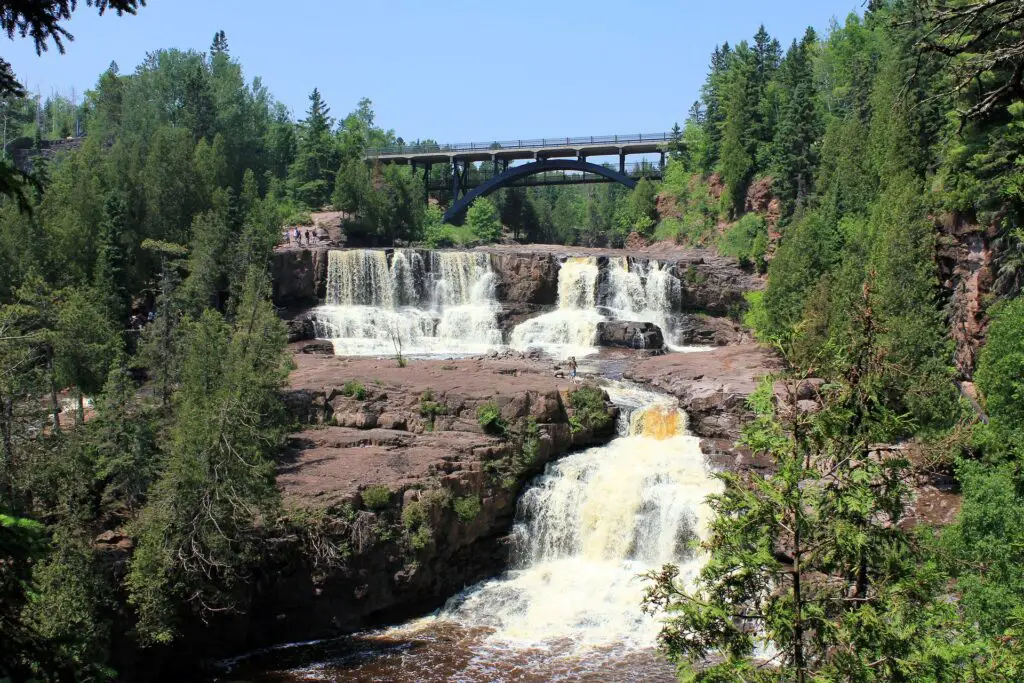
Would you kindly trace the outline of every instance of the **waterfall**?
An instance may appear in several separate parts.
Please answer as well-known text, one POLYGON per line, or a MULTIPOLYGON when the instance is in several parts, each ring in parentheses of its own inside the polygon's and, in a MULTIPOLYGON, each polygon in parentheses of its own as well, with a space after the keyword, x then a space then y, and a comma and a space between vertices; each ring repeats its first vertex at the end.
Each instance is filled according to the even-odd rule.
POLYGON ((501 344, 501 334, 497 324, 498 305, 495 294, 496 283, 489 255, 469 252, 433 252, 427 260, 414 250, 394 250, 389 263, 388 254, 381 250, 356 249, 331 251, 328 256, 326 304, 315 311, 317 337, 332 340, 338 355, 374 355, 395 353, 400 348, 404 354, 453 353, 475 353, 489 350, 501 344))
POLYGON ((651 648, 655 643, 660 622, 640 610, 644 584, 637 576, 669 562, 680 565, 683 580, 693 579, 704 561, 695 548, 710 518, 703 498, 722 488, 707 472, 698 439, 685 433, 685 415, 661 396, 657 402, 633 409, 619 425, 625 434, 607 445, 576 453, 552 463, 520 499, 513 535, 515 544, 514 567, 501 578, 481 583, 449 602, 437 618, 470 628, 485 627, 493 630, 489 640, 543 647, 571 641, 574 650, 590 647, 633 649, 651 648))
POLYGON ((596 257, 570 257, 561 264, 558 277, 558 308, 554 311, 526 321, 514 328, 510 344, 517 349, 537 348, 562 357, 586 355, 595 351, 598 323, 609 320, 652 322, 661 327, 670 348, 674 347, 676 320, 675 312, 681 307, 682 287, 680 280, 672 274, 670 265, 651 260, 633 262, 627 257, 610 257, 606 266, 599 266, 596 257))
POLYGON ((609 258, 607 299, 604 303, 614 319, 651 322, 660 327, 671 349, 676 333, 676 321, 674 313, 680 308, 682 297, 682 283, 670 271, 671 267, 658 261, 632 262, 626 257, 609 258))
POLYGON ((513 329, 510 345, 518 349, 541 348, 547 352, 564 357, 590 354, 596 341, 597 324, 604 319, 597 311, 597 288, 599 269, 596 257, 571 257, 561 264, 558 276, 558 308, 554 311, 528 320, 513 329))

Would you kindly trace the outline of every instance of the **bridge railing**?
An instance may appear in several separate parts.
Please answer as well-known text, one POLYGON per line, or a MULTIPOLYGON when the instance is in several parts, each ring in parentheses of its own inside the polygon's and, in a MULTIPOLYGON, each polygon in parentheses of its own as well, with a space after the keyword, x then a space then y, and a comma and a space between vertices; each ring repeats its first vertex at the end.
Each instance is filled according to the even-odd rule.
POLYGON ((460 152, 541 148, 574 147, 589 145, 626 144, 648 142, 668 142, 672 140, 672 133, 659 133, 647 134, 639 133, 635 134, 552 138, 528 139, 450 144, 422 143, 387 146, 367 149, 365 154, 369 157, 408 154, 418 154, 434 152, 460 152))

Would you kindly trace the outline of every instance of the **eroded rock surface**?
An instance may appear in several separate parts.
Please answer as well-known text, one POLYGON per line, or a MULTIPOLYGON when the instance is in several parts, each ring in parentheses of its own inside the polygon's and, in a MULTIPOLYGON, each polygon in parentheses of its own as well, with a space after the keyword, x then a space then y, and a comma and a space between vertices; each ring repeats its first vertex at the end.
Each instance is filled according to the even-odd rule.
POLYGON ((287 507, 297 519, 317 520, 306 532, 346 555, 330 564, 302 549, 279 566, 268 567, 268 582, 253 598, 242 638, 247 646, 314 637, 425 613, 461 589, 508 566, 507 539, 521 489, 549 460, 572 449, 607 442, 613 435, 617 409, 604 397, 604 424, 595 429, 572 405, 573 382, 554 377, 546 363, 533 363, 527 358, 412 361, 402 369, 393 359, 345 358, 305 353, 305 345, 297 344, 287 401, 289 411, 304 428, 291 437, 289 450, 280 463, 277 480, 287 507), (480 417, 493 408, 495 420, 480 417))

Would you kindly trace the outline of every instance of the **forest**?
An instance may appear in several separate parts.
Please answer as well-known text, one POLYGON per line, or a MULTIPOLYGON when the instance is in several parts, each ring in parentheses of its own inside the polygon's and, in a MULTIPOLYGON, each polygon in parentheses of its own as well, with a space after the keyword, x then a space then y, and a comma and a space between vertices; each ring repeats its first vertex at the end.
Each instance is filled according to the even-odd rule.
MULTIPOLYGON (((710 558, 695 586, 685 587, 671 565, 648 577, 646 609, 667 617, 659 644, 687 681, 999 681, 1024 679, 1024 299, 1024 171, 1024 11, 1017 0, 872 0, 864 11, 783 46, 765 31, 715 48, 699 98, 676 126, 663 181, 642 180, 632 192, 615 185, 505 189, 471 207, 463 226, 442 225, 443 192, 424 204, 422 180, 401 167, 367 165, 363 151, 403 140, 378 124, 369 99, 338 120, 315 88, 299 121, 255 78, 247 80, 222 31, 206 52, 158 49, 128 74, 112 63, 80 101, 33 99, 0 59, 5 144, 0 176, 0 671, 0 680, 109 680, 117 649, 170 647, 185 624, 237 607, 262 560, 296 524, 274 485, 274 462, 290 424, 280 394, 290 368, 285 327, 270 301, 269 260, 284 226, 308 223, 310 212, 330 207, 347 213, 346 234, 352 244, 448 246, 500 241, 622 246, 628 238, 716 249, 766 277, 766 289, 749 297, 742 321, 785 359, 787 379, 819 381, 822 408, 814 413, 772 399, 770 381, 753 396, 744 444, 773 462, 773 474, 720 474, 727 488, 709 501, 716 516, 706 548, 710 558), (992 255, 991 277, 980 296, 987 340, 976 354, 953 335, 956 297, 940 256, 955 240, 947 225, 968 226, 992 255), (922 466, 954 476, 964 501, 955 523, 944 528, 906 524, 912 468, 922 466), (14 167, 7 149, 36 150, 70 135, 82 143, 56 156, 33 154, 30 172, 14 167), (116 528, 129 560, 113 564, 94 541, 116 528), (877 444, 912 444, 917 460, 883 454, 877 444), (141 332, 129 323, 140 311, 154 314, 141 332)), ((0 23, 10 36, 61 49, 74 3, 3 3, 0 23)), ((87 3, 107 13, 146 11, 137 1, 87 3)))

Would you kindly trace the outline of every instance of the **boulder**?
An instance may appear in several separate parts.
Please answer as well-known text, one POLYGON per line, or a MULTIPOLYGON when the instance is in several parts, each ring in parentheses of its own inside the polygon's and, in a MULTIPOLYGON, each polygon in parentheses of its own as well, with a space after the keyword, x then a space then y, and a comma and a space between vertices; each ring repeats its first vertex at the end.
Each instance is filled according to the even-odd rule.
POLYGON ((285 321, 288 333, 288 342, 293 343, 303 341, 309 341, 315 339, 315 327, 312 314, 307 313, 295 316, 285 321))
POLYGON ((598 322, 597 331, 597 344, 600 346, 639 349, 662 349, 664 345, 664 339, 662 331, 657 325, 647 322, 623 321, 598 322))
POLYGON ((739 324, 726 317, 717 317, 702 315, 685 315, 680 317, 679 321, 675 330, 676 337, 682 345, 708 346, 722 346, 741 343, 749 340, 747 335, 739 324))

